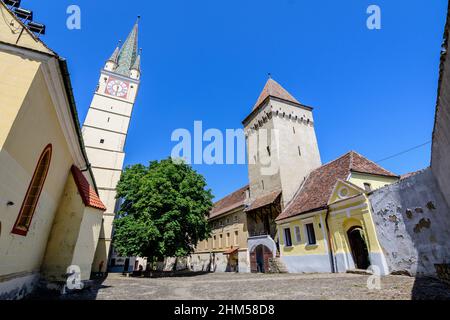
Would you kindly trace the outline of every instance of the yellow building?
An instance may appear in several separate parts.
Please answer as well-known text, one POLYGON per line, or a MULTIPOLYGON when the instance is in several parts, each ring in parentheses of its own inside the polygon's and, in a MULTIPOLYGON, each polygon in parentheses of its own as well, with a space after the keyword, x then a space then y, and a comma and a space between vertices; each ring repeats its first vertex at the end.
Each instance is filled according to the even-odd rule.
POLYGON ((389 273, 386 261, 378 240, 370 205, 367 195, 374 190, 396 182, 400 178, 355 152, 351 152, 313 171, 307 178, 293 199, 286 207, 277 220, 281 259, 290 272, 344 272, 357 269, 367 270, 371 266, 377 266, 382 276, 389 273))
POLYGON ((212 234, 210 238, 198 244, 195 254, 191 258, 191 263, 194 267, 194 271, 235 272, 249 272, 250 267, 247 246, 248 235, 247 218, 245 210, 245 205, 248 194, 248 185, 217 202, 214 207, 210 215, 209 222, 212 230, 212 234))
POLYGON ((69 266, 76 266, 81 274, 77 280, 83 281, 90 280, 91 266, 99 238, 104 207, 97 194, 94 179, 84 147, 71 88, 66 62, 41 41, 0 2, 0 13, 3 17, 0 21, 0 299, 19 299, 32 291, 41 279, 45 283, 56 281, 64 285, 69 266))

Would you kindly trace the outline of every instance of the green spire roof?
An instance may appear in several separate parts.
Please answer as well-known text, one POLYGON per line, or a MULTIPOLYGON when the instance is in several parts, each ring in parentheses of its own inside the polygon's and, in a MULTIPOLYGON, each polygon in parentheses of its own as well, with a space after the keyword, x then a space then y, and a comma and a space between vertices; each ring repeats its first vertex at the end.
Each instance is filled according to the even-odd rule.
POLYGON ((130 71, 135 64, 138 56, 138 29, 139 17, 127 39, 124 43, 119 53, 118 62, 118 66, 115 72, 122 75, 128 76, 130 75, 130 71))

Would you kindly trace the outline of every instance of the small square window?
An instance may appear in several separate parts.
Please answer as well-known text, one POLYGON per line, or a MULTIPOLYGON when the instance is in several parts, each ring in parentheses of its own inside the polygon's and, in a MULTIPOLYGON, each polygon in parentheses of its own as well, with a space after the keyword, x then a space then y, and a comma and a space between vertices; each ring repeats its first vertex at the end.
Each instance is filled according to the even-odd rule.
POLYGON ((366 192, 371 192, 372 190, 372 185, 369 183, 364 183, 364 187, 366 192))
POLYGON ((104 144, 105 142, 104 138, 103 140, 102 138, 100 141, 100 144, 104 144))

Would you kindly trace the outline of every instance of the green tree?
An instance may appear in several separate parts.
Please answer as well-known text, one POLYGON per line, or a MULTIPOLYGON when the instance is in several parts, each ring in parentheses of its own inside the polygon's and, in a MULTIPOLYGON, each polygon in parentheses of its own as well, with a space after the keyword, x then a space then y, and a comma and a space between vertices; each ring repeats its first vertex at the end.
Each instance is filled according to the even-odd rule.
POLYGON ((123 201, 115 223, 114 246, 118 253, 123 256, 136 256, 147 257, 151 261, 168 257, 185 257, 191 254, 199 242, 209 238, 211 231, 208 224, 208 215, 213 206, 211 190, 207 189, 205 178, 184 163, 175 162, 171 158, 158 162, 151 162, 148 167, 143 165, 136 165, 126 168, 117 187, 118 192, 117 197, 123 201))

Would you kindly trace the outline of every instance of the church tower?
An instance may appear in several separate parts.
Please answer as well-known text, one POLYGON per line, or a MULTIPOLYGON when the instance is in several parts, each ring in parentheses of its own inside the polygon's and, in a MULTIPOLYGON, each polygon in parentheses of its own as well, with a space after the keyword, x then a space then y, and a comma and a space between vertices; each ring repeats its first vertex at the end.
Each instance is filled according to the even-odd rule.
POLYGON ((92 269, 95 272, 99 271, 103 272, 107 271, 113 231, 113 222, 117 211, 116 188, 122 173, 125 156, 124 149, 133 109, 140 83, 140 52, 138 52, 138 19, 125 42, 117 47, 101 71, 99 82, 82 129, 86 149, 98 187, 100 198, 107 208, 103 218, 103 225, 92 269))
POLYGON ((321 166, 321 160, 314 126, 313 109, 302 104, 271 78, 267 82, 252 112, 243 122, 247 139, 250 189, 250 203, 263 202, 277 192, 282 192, 282 202, 284 206, 292 199, 309 173, 321 166))

